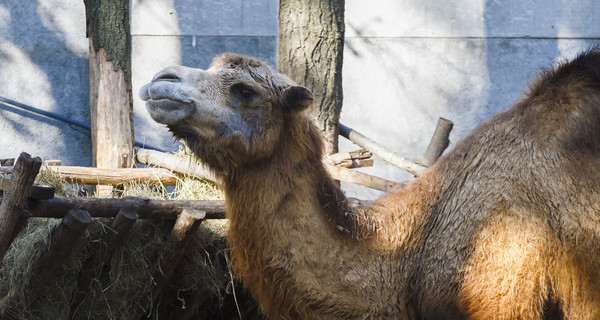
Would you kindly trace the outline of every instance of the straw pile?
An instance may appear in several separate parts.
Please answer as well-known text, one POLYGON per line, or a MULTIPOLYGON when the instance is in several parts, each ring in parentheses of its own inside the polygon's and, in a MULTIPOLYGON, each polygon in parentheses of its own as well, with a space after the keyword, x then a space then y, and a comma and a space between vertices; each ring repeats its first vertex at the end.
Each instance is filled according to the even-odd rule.
MULTIPOLYGON (((95 219, 92 226, 88 228, 80 243, 76 244, 71 259, 64 261, 44 294, 28 308, 14 315, 14 319, 137 319, 141 318, 154 319, 262 319, 253 300, 233 278, 228 262, 228 251, 224 236, 227 226, 227 221, 207 221, 201 226, 169 284, 162 292, 150 310, 143 310, 142 306, 148 304, 151 289, 154 284, 152 275, 157 271, 163 252, 164 244, 170 233, 174 222, 137 221, 106 266, 96 274, 82 303, 76 306, 70 304, 77 289, 78 277, 84 263, 97 250, 95 245, 110 226, 111 220, 95 219)), ((59 223, 57 219, 30 219, 27 229, 20 234, 5 257, 4 264, 0 270, 0 298, 11 290, 16 290, 23 299, 27 299, 24 284, 38 249, 44 246, 53 227, 59 223)), ((213 198, 223 197, 209 185, 193 186, 199 181, 182 181, 186 186, 178 186, 174 193, 199 200, 198 192, 213 198)), ((155 187, 146 192, 136 186, 121 191, 123 195, 164 196, 165 191, 155 187)), ((68 196, 76 192, 67 188, 58 191, 68 196)), ((44 184, 55 184, 44 179, 44 184)), ((39 177, 45 179, 43 172, 39 177)))

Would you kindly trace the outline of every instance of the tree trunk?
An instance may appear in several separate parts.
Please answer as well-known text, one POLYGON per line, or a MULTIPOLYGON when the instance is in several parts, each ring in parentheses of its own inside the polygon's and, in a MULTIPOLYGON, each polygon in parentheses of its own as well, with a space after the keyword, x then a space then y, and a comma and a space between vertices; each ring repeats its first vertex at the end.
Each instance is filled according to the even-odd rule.
POLYGON ((345 0, 281 0, 279 14, 279 45, 278 64, 279 71, 289 76, 298 83, 312 90, 315 97, 315 101, 311 114, 313 121, 324 133, 326 138, 329 142, 326 146, 326 154, 336 153, 338 149, 338 126, 343 97, 342 86, 342 71, 344 36, 344 12, 345 0))
MULTIPOLYGON (((133 163, 133 146, 134 142, 133 127, 133 110, 131 90, 131 62, 130 55, 131 47, 129 23, 129 0, 84 0, 86 8, 86 20, 90 49, 90 107, 92 135, 92 151, 95 166, 101 168, 120 168, 131 167, 133 163)), ((105 196, 110 193, 111 187, 97 188, 97 193, 101 196, 105 196)))

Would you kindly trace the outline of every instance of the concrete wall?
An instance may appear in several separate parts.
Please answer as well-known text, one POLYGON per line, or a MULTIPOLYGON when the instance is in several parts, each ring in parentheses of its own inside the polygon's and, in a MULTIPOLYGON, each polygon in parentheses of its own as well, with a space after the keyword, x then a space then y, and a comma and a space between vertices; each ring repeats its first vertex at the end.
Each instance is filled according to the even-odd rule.
MULTIPOLYGON (((347 0, 346 5, 346 41, 343 72, 344 106, 341 121, 406 157, 420 159, 425 151, 439 116, 455 121, 455 126, 450 140, 455 142, 472 130, 474 126, 510 106, 522 93, 541 68, 574 56, 580 51, 600 42, 600 2, 595 0, 451 0, 383 0, 367 2, 355 0, 347 0)), ((397 180, 407 179, 411 176, 376 159, 375 167, 361 170, 365 172, 397 180)), ((364 197, 366 193, 373 197, 378 194, 359 187, 345 186, 348 195, 364 197)), ((355 147, 345 142, 340 148, 350 149, 355 147)))
MULTIPOLYGON (((593 0, 381 0, 376 1, 346 0, 346 42, 343 73, 345 97, 342 122, 388 146, 399 154, 417 159, 422 156, 440 115, 456 122, 451 141, 457 141, 477 124, 511 105, 542 66, 549 66, 599 42, 600 34, 600 2, 593 0)), ((257 56, 274 66, 276 62, 278 0, 197 1, 193 0, 132 0, 132 49, 134 104, 136 140, 152 146, 174 151, 176 145, 166 129, 150 120, 137 94, 138 89, 163 67, 174 64, 205 68, 215 54, 228 51, 257 56)), ((81 122, 89 123, 87 43, 83 2, 62 0, 0 0, 0 95, 41 109, 56 112, 81 122)), ((69 165, 91 165, 90 134, 78 128, 0 104, 0 158, 16 157, 22 150, 49 159, 61 159, 69 165)), ((376 160, 376 166, 363 171, 401 181, 410 177, 397 169, 376 160)), ((350 196, 373 197, 378 193, 353 186, 345 186, 350 196)), ((356 149, 350 143, 342 142, 341 149, 356 149)))
MULTIPOLYGON (((0 96, 33 106, 43 110, 57 113, 80 122, 89 123, 89 99, 88 48, 85 36, 85 22, 83 1, 44 1, 0 0, 0 96)), ((91 165, 91 141, 89 133, 85 130, 4 104, 0 104, 0 158, 15 158, 23 151, 48 159, 62 159, 65 164, 91 165)))

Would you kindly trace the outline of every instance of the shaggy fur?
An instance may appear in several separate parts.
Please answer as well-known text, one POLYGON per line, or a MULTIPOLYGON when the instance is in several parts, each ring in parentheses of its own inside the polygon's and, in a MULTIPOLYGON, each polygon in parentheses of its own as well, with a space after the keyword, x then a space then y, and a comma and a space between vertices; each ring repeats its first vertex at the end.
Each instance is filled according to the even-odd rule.
POLYGON ((230 54, 217 57, 207 71, 176 67, 161 72, 140 93, 154 119, 168 125, 174 135, 186 141, 199 158, 224 178, 230 226, 228 238, 235 273, 255 297, 268 318, 277 319, 600 319, 600 62, 600 50, 593 50, 542 74, 526 96, 508 110, 483 123, 426 172, 402 188, 379 199, 372 206, 352 211, 341 190, 332 182, 321 163, 322 147, 320 134, 301 111, 312 103, 312 94, 256 59, 230 54))

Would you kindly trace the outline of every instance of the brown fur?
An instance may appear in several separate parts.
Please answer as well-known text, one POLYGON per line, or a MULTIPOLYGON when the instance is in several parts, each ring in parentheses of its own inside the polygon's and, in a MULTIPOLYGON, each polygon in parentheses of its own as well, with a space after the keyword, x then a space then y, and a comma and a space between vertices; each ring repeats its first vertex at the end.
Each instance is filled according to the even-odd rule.
POLYGON ((175 135, 187 141, 200 158, 224 177, 230 225, 229 240, 234 270, 270 319, 600 319, 600 65, 600 50, 591 50, 572 61, 547 72, 531 87, 531 92, 508 110, 483 123, 431 168, 404 187, 379 199, 370 207, 352 211, 345 196, 323 170, 320 134, 300 110, 311 103, 312 95, 255 59, 229 54, 218 57, 209 70, 169 69, 142 90, 141 96, 149 101, 149 109, 157 121, 167 123, 175 135), (197 111, 177 117, 164 116, 161 92, 177 92, 161 89, 174 74, 182 83, 191 82, 197 111), (197 117, 197 112, 212 117, 214 110, 222 110, 221 118, 239 120, 228 112, 240 113, 243 125, 218 123, 227 134, 207 134, 215 124, 197 117), (240 98, 236 84, 242 82, 256 87, 254 98, 240 98), (200 100, 211 103, 208 114, 199 111, 200 100), (208 92, 196 97, 196 91, 208 92))

